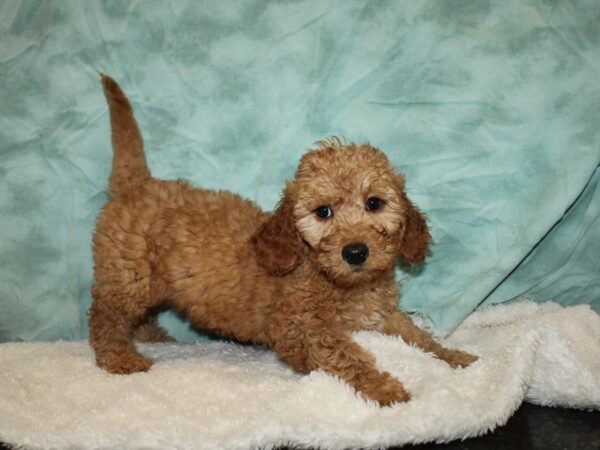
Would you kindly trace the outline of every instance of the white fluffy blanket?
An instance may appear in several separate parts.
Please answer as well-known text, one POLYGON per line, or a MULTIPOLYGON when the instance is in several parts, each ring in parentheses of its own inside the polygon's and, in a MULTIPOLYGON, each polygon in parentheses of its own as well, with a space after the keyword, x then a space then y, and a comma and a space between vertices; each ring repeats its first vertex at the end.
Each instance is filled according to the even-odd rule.
POLYGON ((149 373, 124 376, 109 375, 95 366, 91 350, 86 343, 9 343, 0 345, 0 440, 27 448, 152 449, 243 449, 291 444, 337 449, 349 447, 379 448, 386 445, 458 439, 478 435, 505 423, 524 400, 538 404, 600 410, 600 317, 586 306, 565 308, 553 303, 524 302, 476 311, 445 343, 480 355, 480 360, 467 369, 452 370, 444 363, 394 338, 373 333, 358 333, 355 339, 376 354, 379 366, 397 375, 412 394, 414 400, 385 409, 364 401, 342 382, 317 370, 306 377, 294 373, 267 350, 221 342, 204 342, 192 345, 174 344, 144 345, 141 350, 157 360, 149 373))

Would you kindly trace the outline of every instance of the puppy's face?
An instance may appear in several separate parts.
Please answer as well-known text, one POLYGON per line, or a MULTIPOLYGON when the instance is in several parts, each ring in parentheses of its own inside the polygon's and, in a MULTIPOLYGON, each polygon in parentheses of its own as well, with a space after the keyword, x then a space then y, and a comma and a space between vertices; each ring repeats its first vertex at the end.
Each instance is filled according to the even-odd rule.
POLYGON ((424 220, 404 195, 404 178, 393 171, 386 156, 378 150, 368 145, 358 146, 340 146, 334 141, 320 144, 321 148, 307 153, 301 161, 293 186, 295 201, 293 208, 294 224, 303 241, 310 247, 309 256, 320 269, 337 284, 351 285, 372 280, 384 271, 394 267, 398 258, 402 253, 403 241, 411 221, 417 214, 426 233, 420 246, 426 246, 430 239, 424 220))
POLYGON ((386 156, 378 150, 370 146, 343 145, 336 139, 319 143, 319 149, 307 152, 301 161, 294 180, 287 185, 282 201, 272 217, 263 224, 254 237, 257 260, 274 275, 283 275, 293 270, 307 256, 316 268, 338 285, 350 286, 374 280, 382 273, 394 267, 399 256, 408 262, 422 262, 427 254, 427 247, 431 240, 425 219, 404 194, 404 178, 393 171, 386 156))

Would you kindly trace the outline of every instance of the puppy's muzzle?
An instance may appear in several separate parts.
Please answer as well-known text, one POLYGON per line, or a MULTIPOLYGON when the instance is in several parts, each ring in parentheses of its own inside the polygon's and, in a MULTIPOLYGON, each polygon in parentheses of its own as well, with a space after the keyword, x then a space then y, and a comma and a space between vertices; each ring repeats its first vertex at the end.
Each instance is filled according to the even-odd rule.
POLYGON ((361 243, 355 243, 345 246, 342 250, 342 257, 345 261, 351 265, 358 265, 363 263, 366 261, 369 254, 369 249, 365 244, 361 243))

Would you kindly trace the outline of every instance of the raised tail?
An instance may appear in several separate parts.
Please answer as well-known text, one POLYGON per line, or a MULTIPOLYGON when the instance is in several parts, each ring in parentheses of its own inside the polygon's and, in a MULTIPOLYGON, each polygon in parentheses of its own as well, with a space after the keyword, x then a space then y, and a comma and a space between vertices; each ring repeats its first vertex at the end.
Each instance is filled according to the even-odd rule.
POLYGON ((109 196, 114 197, 130 189, 152 176, 147 164, 143 148, 143 140, 128 99, 117 83, 111 78, 101 73, 101 78, 109 109, 112 135, 113 153, 112 170, 109 180, 109 196))

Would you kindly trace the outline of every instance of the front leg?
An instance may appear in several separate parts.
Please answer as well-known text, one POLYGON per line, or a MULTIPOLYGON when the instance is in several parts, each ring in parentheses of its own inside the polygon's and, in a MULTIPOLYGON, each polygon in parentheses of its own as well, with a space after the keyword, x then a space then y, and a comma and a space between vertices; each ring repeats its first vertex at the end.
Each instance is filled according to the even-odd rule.
POLYGON ((281 341, 275 347, 276 352, 297 370, 304 372, 320 369, 330 374, 341 378, 358 391, 364 398, 374 400, 384 407, 397 402, 405 402, 409 400, 410 396, 399 381, 387 372, 380 372, 375 367, 375 358, 352 340, 348 334, 340 330, 321 328, 307 331, 301 341, 285 344, 281 341), (301 360, 303 364, 297 364, 301 360))
POLYGON ((387 334, 400 336, 404 341, 410 345, 415 345, 427 352, 433 353, 437 357, 445 361, 453 368, 459 367, 467 367, 479 358, 462 351, 451 349, 446 349, 433 339, 430 334, 416 326, 409 316, 399 311, 396 311, 389 316, 385 320, 383 328, 383 332, 387 334))

